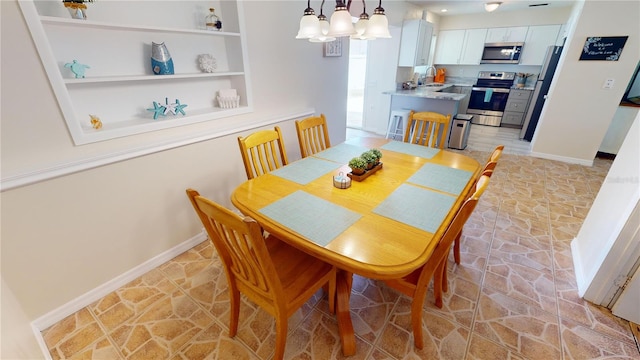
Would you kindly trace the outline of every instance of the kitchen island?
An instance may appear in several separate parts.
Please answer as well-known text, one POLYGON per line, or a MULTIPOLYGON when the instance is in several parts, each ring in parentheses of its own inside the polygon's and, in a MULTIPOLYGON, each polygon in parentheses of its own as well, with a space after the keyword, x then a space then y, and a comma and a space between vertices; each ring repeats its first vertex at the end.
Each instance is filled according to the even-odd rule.
POLYGON ((458 113, 458 103, 468 95, 456 93, 447 92, 447 90, 454 88, 455 84, 431 85, 409 90, 399 90, 382 92, 384 94, 391 95, 391 111, 404 109, 413 110, 417 112, 424 111, 430 111, 445 114, 451 114, 452 118, 458 113))

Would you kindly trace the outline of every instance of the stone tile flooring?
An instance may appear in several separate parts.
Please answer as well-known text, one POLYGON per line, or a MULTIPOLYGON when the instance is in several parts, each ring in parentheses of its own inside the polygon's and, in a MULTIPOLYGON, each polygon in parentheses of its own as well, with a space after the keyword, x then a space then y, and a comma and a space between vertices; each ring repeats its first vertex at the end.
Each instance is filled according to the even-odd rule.
MULTIPOLYGON (((445 295, 443 309, 435 308, 431 291, 424 305, 425 348, 419 351, 414 347, 410 325, 410 299, 386 287, 382 283, 355 276, 351 302, 351 314, 357 339, 357 353, 351 359, 594 359, 598 358, 639 359, 640 354, 628 322, 612 316, 608 310, 582 300, 577 294, 570 247, 612 162, 596 159, 593 168, 511 154, 505 151, 485 195, 464 228, 461 265, 456 266, 450 258, 449 291, 445 295)), ((220 260, 210 244, 206 241, 45 330, 42 334, 53 358, 94 359, 270 359, 273 355, 275 327, 271 316, 246 300, 242 303, 239 330, 235 338, 227 337, 229 310, 226 278, 220 260)), ((328 311, 327 301, 321 291, 290 318, 285 359, 342 359, 336 320, 328 311)), ((489 152, 466 149, 464 153, 484 162, 489 152)))

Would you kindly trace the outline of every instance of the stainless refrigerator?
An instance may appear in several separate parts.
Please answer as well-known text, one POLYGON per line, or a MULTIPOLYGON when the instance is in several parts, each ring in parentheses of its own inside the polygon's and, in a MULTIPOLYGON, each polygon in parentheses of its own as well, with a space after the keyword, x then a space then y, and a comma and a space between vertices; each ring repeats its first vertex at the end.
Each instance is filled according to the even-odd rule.
POLYGON ((528 108, 520 135, 520 138, 528 141, 532 140, 546 97, 562 51, 563 46, 550 46, 547 51, 540 74, 536 83, 531 102, 528 108))

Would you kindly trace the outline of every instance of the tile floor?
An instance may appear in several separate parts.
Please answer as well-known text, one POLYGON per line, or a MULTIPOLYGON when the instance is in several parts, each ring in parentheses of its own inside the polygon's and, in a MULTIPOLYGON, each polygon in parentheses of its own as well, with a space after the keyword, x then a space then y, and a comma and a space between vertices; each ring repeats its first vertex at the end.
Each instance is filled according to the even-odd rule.
MULTIPOLYGON (((354 359, 639 359, 640 355, 628 322, 612 316, 608 310, 578 298, 569 243, 577 233, 612 161, 597 159, 593 168, 510 154, 507 148, 484 196, 463 230, 462 265, 449 264, 449 292, 445 294, 443 309, 435 308, 431 292, 424 305, 425 348, 420 351, 414 348, 410 326, 410 299, 375 281, 355 276, 351 303, 351 313, 357 338, 357 354, 349 358, 354 359)), ((241 308, 239 332, 235 338, 228 338, 228 300, 226 279, 220 260, 207 240, 42 332, 53 359, 269 359, 273 356, 274 324, 270 315, 245 300, 241 308)), ((285 359, 342 359, 335 318, 328 311, 327 301, 320 292, 291 317, 285 359)), ((484 162, 489 152, 466 149, 464 153, 484 162)))

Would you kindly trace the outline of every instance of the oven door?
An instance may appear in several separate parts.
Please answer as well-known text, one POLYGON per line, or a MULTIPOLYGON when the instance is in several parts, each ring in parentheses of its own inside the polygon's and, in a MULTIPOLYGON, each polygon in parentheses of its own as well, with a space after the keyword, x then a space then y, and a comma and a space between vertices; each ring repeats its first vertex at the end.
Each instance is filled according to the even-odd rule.
POLYGON ((473 87, 470 96, 467 113, 474 114, 472 123, 495 126, 500 126, 501 119, 505 109, 509 93, 509 89, 501 88, 493 88, 473 87))

